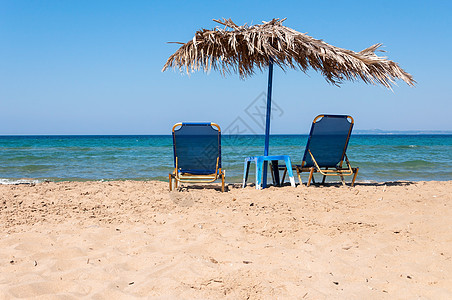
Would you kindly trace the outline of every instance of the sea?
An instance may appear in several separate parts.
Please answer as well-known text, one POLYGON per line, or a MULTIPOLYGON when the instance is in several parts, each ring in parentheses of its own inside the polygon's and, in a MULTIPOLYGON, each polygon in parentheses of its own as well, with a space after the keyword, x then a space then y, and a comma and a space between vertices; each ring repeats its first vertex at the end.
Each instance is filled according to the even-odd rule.
MULTIPOLYGON (((0 136, 0 184, 36 183, 46 181, 99 181, 122 180, 157 180, 166 181, 173 167, 172 139, 171 135, 159 135, 91 136, 0 136)), ((452 180, 452 134, 427 134, 411 135, 389 134, 357 134, 351 136, 347 154, 352 166, 360 167, 357 182, 427 181, 443 181, 452 180)), ((248 156, 263 155, 264 136, 250 135, 222 135, 222 165, 226 173, 226 182, 231 183, 242 182, 244 158, 248 156)), ((307 140, 307 135, 271 135, 270 140, 270 155, 290 155, 293 163, 300 164, 307 140)), ((253 170, 249 180, 253 180, 253 170)))

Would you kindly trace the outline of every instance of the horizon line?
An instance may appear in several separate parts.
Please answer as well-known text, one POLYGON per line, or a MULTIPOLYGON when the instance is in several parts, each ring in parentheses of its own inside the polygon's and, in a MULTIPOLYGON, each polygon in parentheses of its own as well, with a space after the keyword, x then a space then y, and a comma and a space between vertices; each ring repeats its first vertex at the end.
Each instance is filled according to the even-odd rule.
MULTIPOLYGON (((371 130, 355 130, 351 135, 452 135, 452 130, 386 130, 375 129, 371 130)), ((134 133, 126 134, 85 134, 81 133, 69 134, 60 133, 42 134, 35 134, 32 133, 28 134, 0 134, 0 137, 27 136, 171 136, 171 133, 159 134, 132 134, 134 133)), ((281 133, 269 134, 275 136, 290 136, 305 135, 309 135, 309 131, 305 133, 281 133)), ((222 135, 227 136, 227 135, 252 136, 265 136, 265 134, 245 133, 247 134, 230 133, 226 133, 222 132, 222 135)))

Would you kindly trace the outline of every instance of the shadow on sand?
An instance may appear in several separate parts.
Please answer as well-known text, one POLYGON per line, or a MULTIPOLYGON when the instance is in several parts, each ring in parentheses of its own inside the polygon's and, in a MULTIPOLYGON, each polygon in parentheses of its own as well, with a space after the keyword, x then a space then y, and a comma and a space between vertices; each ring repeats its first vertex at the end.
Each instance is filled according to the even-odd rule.
MULTIPOLYGON (((417 183, 416 182, 410 181, 389 181, 387 182, 356 182, 354 187, 365 186, 372 186, 376 187, 381 186, 409 186, 417 183)), ((188 192, 191 190, 213 190, 221 192, 221 186, 209 185, 192 184, 190 185, 186 185, 177 188, 176 192, 188 192)), ((311 183, 310 187, 320 188, 323 187, 333 187, 340 188, 345 186, 340 182, 328 182, 326 183, 311 183)), ((225 185, 225 193, 232 189, 238 189, 242 188, 242 183, 230 183, 225 185)), ((290 187, 290 183, 286 182, 281 186, 276 186, 273 184, 268 184, 267 188, 276 187, 274 188, 283 187, 290 187)), ((256 184, 252 183, 248 183, 246 188, 254 188, 256 184)), ((304 181, 301 185, 297 182, 296 187, 306 187, 306 183, 304 181)), ((345 187, 351 187, 350 183, 346 183, 345 187)))

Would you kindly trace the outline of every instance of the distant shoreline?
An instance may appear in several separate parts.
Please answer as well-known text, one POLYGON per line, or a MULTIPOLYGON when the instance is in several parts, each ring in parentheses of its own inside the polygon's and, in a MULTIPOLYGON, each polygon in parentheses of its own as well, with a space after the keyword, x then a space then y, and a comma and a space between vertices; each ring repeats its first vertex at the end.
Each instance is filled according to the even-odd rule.
MULTIPOLYGON (((94 179, 74 178, 60 179, 52 178, 54 179, 32 178, 15 179, 9 178, 0 178, 0 186, 28 186, 43 185, 51 183, 104 183, 138 182, 151 183, 168 182, 168 178, 155 179, 157 178, 127 178, 105 179, 94 179)), ((438 179, 426 180, 395 180, 381 181, 362 179, 364 180, 356 180, 355 186, 366 186, 373 185, 377 186, 401 184, 412 184, 426 182, 452 182, 452 180, 442 180, 438 179)), ((333 182, 328 182, 317 187, 321 187, 336 186, 341 185, 341 181, 335 181, 333 182)), ((238 182, 227 182, 226 185, 232 187, 236 187, 242 183, 238 182)), ((297 181, 297 187, 306 187, 306 182, 304 182, 300 185, 297 181)), ((209 185, 191 184, 193 186, 202 186, 209 189, 209 185)), ((280 188, 282 187, 276 187, 269 183, 269 187, 280 188)), ((348 187, 350 182, 345 182, 348 187)), ((186 184, 183 186, 190 186, 190 184, 186 184)))

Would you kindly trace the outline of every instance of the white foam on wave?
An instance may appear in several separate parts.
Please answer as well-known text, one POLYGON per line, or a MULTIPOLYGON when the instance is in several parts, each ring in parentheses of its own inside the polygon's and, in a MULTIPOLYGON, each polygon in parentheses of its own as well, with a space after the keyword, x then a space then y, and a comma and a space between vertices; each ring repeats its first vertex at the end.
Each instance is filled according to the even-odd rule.
POLYGON ((43 180, 31 179, 8 179, 0 178, 0 184, 9 185, 28 184, 36 184, 42 182, 43 182, 43 180))
POLYGON ((378 181, 372 180, 356 180, 357 183, 371 184, 378 183, 378 181))

